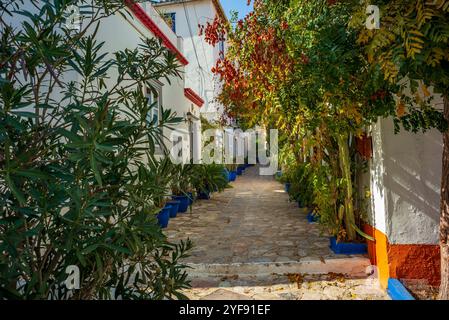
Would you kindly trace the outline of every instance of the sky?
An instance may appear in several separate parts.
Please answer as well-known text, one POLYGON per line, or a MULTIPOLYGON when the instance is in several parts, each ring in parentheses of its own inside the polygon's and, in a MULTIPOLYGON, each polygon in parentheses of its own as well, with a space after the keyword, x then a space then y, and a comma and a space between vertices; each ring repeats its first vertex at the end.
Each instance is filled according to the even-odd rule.
POLYGON ((230 17, 230 12, 231 10, 240 12, 239 13, 239 19, 240 19, 246 16, 246 14, 250 12, 252 8, 252 4, 251 6, 247 6, 247 0, 220 0, 221 3, 227 16, 230 17))

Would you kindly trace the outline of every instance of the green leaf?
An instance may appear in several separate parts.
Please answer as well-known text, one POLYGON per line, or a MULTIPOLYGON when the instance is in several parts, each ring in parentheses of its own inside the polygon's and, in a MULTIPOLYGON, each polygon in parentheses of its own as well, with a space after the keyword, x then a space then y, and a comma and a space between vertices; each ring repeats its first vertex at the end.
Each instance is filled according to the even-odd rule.
POLYGON ((352 224, 353 227, 358 234, 363 237, 371 241, 375 241, 375 239, 367 234, 365 233, 354 224, 352 224))
POLYGON ((24 206, 26 203, 25 196, 17 187, 12 180, 9 174, 9 172, 6 176, 6 181, 8 185, 12 192, 19 202, 20 205, 24 206))
POLYGON ((51 177, 45 173, 41 172, 40 170, 34 169, 28 169, 26 170, 15 170, 13 173, 20 176, 36 179, 48 179, 51 177))
POLYGON ((99 185, 101 186, 103 185, 101 176, 100 172, 98 168, 97 161, 95 157, 96 156, 92 154, 90 158, 90 161, 91 167, 94 173, 94 175, 99 185))
POLYGON ((81 254, 85 255, 89 254, 94 251, 97 250, 100 245, 101 244, 92 244, 85 248, 81 251, 81 254))
POLYGON ((31 112, 19 111, 12 111, 11 113, 18 116, 26 118, 36 118, 39 116, 36 114, 31 112))

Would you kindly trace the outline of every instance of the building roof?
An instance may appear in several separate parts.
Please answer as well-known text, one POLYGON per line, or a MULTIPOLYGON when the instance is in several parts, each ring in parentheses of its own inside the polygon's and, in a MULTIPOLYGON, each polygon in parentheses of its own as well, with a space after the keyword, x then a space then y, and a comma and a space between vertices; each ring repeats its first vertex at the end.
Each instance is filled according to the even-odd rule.
POLYGON ((140 4, 136 3, 132 0, 126 0, 126 4, 131 11, 138 19, 143 25, 149 29, 149 31, 162 41, 163 45, 171 51, 177 56, 179 61, 184 65, 187 65, 189 62, 177 48, 157 25, 153 20, 145 11, 140 4))
MULTIPOLYGON (((192 2, 200 0, 160 0, 158 1, 152 1, 152 2, 155 7, 167 5, 192 2)), ((218 14, 223 21, 228 22, 228 19, 222 6, 219 0, 211 0, 218 14)))
POLYGON ((187 98, 196 105, 201 108, 204 105, 205 101, 197 94, 190 88, 185 88, 184 91, 185 97, 187 98))

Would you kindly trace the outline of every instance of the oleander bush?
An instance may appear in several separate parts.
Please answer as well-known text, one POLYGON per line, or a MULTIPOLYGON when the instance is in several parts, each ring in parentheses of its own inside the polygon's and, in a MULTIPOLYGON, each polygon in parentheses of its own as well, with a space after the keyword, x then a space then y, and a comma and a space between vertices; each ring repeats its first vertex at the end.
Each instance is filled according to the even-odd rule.
POLYGON ((138 48, 125 50, 109 55, 104 53, 104 44, 97 39, 98 26, 112 14, 127 14, 123 1, 54 0, 50 1, 26 1, 32 6, 25 6, 24 1, 2 1, 0 11, 0 281, 0 299, 161 299, 185 298, 180 291, 189 286, 185 267, 179 260, 187 256, 192 245, 188 240, 176 245, 169 243, 157 225, 155 216, 160 209, 156 200, 166 197, 169 175, 160 176, 163 163, 154 158, 154 146, 163 140, 163 128, 180 121, 171 111, 164 110, 159 124, 147 122, 150 107, 144 94, 144 87, 150 87, 153 80, 179 76, 179 69, 175 56, 153 39, 144 39, 138 48), (71 4, 90 10, 80 31, 66 28, 64 14, 71 4), (67 277, 66 268, 73 265, 80 268, 80 290, 70 290, 63 284, 67 277), (7 21, 15 21, 19 15, 23 21, 14 27, 7 21))

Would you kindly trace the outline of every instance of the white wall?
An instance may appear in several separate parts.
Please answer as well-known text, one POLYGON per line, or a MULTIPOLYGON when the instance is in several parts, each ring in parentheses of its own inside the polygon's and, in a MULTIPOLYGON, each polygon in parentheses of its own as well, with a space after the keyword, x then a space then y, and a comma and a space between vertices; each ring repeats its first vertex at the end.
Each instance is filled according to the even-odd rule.
MULTIPOLYGON (((373 144, 373 158, 371 162, 371 184, 372 200, 371 211, 375 213, 370 222, 379 230, 386 234, 390 243, 395 244, 438 244, 439 240, 438 234, 440 210, 440 189, 442 170, 442 134, 436 130, 415 134, 403 130, 398 134, 394 134, 393 119, 382 119, 372 128, 373 144)), ((437 107, 441 101, 437 96, 434 103, 437 107)))
MULTIPOLYGON (((118 14, 103 21, 99 30, 98 38, 105 42, 104 50, 110 54, 120 50, 137 48, 142 42, 141 39, 145 37, 151 38, 155 36, 136 18, 133 19, 129 18, 126 19, 118 14)), ((181 78, 177 77, 172 77, 168 81, 164 79, 159 79, 162 83, 162 105, 165 110, 170 109, 175 112, 177 117, 185 118, 190 107, 190 102, 184 95, 184 77, 185 71, 183 66, 181 69, 181 78)), ((182 48, 182 43, 161 18, 151 5, 146 4, 145 8, 148 14, 152 19, 175 45, 182 48)), ((172 127, 184 138, 183 153, 188 155, 190 146, 188 134, 188 124, 184 121, 172 127)), ((171 147, 172 130, 164 130, 165 139, 167 147, 171 147)), ((116 79, 118 70, 114 70, 111 74, 111 79, 116 79)))
MULTIPOLYGON (((152 38, 155 36, 135 17, 132 18, 126 15, 126 20, 121 14, 117 14, 101 21, 99 29, 96 38, 99 43, 104 42, 102 50, 108 54, 104 59, 106 60, 112 58, 115 52, 126 49, 132 50, 138 47, 142 42, 142 38, 152 38)), ((183 65, 181 68, 181 78, 177 77, 172 77, 168 81, 162 78, 162 106, 166 109, 170 109, 176 113, 178 117, 185 118, 191 107, 191 102, 184 95, 185 81, 185 69, 183 65)), ((183 42, 167 25, 154 8, 147 2, 143 7, 151 18, 178 49, 182 51, 183 42)), ((183 122, 173 127, 183 133, 185 137, 185 141, 183 154, 190 154, 189 147, 190 149, 189 137, 186 133, 188 129, 187 123, 183 122)), ((110 79, 106 80, 107 86, 112 87, 115 83, 118 76, 118 70, 111 68, 108 75, 110 79)), ((16 15, 10 18, 14 27, 19 28, 21 22, 25 19, 21 16, 16 15)), ((78 76, 73 72, 68 72, 63 75, 63 80, 75 80, 78 76)), ((28 1, 22 7, 32 11, 37 9, 28 1)), ((63 98, 59 90, 55 90, 54 98, 59 100, 63 98)), ((164 135, 169 139, 171 130, 165 130, 164 135)), ((170 141, 166 140, 168 147, 170 141)))
POLYGON ((385 171, 384 162, 384 156, 382 136, 381 125, 382 120, 379 120, 376 124, 372 126, 372 132, 373 154, 372 160, 370 161, 371 199, 371 208, 370 212, 371 214, 369 223, 378 230, 387 235, 386 220, 386 198, 384 184, 385 171))

